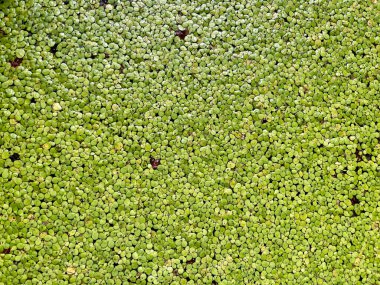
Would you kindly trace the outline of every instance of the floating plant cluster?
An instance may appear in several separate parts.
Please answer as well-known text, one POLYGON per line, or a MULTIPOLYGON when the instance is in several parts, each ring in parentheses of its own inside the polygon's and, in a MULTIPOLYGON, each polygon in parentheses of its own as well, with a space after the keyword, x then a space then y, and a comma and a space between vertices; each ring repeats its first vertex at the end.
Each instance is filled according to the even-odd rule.
POLYGON ((379 284, 380 274, 380 1, 272 1, 64 0, 11 0, 0 3, 0 284, 161 284, 165 285, 200 284, 222 285, 248 284, 379 284))

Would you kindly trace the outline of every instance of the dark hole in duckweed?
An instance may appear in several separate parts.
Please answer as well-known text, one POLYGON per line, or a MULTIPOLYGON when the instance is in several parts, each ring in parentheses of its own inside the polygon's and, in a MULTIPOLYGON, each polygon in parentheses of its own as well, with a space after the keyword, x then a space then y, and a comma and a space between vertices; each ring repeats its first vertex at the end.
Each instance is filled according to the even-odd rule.
POLYGON ((100 6, 104 6, 108 4, 108 0, 100 0, 99 4, 100 6))
POLYGON ((56 43, 50 48, 50 52, 55 55, 57 51, 58 44, 56 43))
POLYGON ((180 275, 179 274, 177 269, 174 269, 173 271, 173 275, 176 276, 180 275))
POLYGON ((362 161, 363 159, 362 160, 362 155, 360 153, 359 149, 356 149, 355 153, 357 161, 362 161))
POLYGON ((17 160, 20 160, 20 155, 17 153, 15 153, 11 155, 10 156, 9 158, 11 159, 12 163, 13 162, 17 160))
POLYGON ((10 62, 11 66, 15 68, 21 65, 21 64, 23 60, 23 58, 15 58, 14 60, 10 62))
POLYGON ((372 159, 372 155, 370 154, 365 154, 365 156, 367 160, 371 160, 372 159))
POLYGON ((7 248, 3 249, 4 250, 0 253, 5 254, 10 254, 11 248, 7 248))
POLYGON ((211 284, 214 285, 218 285, 218 281, 217 283, 214 279, 211 284))
POLYGON ((36 103, 36 99, 34 98, 32 98, 31 101, 31 103, 36 103))
POLYGON ((184 40, 187 35, 189 34, 189 30, 187 29, 183 29, 185 30, 177 30, 175 33, 175 35, 179 37, 180 39, 184 40))
POLYGON ((153 169, 157 169, 160 164, 160 159, 156 159, 152 157, 150 159, 150 163, 153 169))
POLYGON ((191 264, 195 263, 196 259, 194 258, 191 259, 186 261, 186 264, 191 264))
POLYGON ((352 205, 355 205, 360 203, 360 202, 356 196, 353 196, 350 200, 352 205))

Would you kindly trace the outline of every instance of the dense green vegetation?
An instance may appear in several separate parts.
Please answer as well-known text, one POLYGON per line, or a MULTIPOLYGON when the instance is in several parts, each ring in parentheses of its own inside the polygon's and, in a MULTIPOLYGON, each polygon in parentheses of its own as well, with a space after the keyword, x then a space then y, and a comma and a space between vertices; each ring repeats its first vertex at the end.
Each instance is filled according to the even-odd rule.
POLYGON ((380 4, 375 1, 257 1, 81 0, 16 0, 1 4, 0 23, 0 284, 219 284, 380 284, 380 267, 380 4))

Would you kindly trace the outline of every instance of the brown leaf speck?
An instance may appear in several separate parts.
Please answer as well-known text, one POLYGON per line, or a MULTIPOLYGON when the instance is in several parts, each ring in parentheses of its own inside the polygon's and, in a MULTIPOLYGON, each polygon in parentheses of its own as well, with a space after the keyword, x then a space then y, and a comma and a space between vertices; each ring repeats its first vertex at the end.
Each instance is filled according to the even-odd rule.
POLYGON ((3 249, 4 250, 0 253, 5 254, 10 254, 11 248, 7 248, 3 249))
POLYGON ((23 58, 15 58, 14 60, 10 62, 11 66, 15 68, 21 65, 21 64, 23 60, 23 58))
POLYGON ((177 30, 175 33, 175 35, 179 37, 180 39, 184 40, 187 35, 189 34, 189 30, 187 29, 183 30, 177 30))
POLYGON ((153 169, 157 169, 160 163, 160 159, 156 159, 152 157, 150 159, 150 163, 153 169))

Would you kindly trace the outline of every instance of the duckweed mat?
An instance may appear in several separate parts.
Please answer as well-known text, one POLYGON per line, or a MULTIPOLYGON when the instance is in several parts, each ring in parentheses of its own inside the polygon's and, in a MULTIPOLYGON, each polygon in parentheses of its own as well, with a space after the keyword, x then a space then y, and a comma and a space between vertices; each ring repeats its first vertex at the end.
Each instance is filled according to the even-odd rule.
POLYGON ((92 1, 14 0, 0 4, 0 284, 153 284, 174 285, 197 284, 223 285, 238 284, 379 284, 380 276, 380 96, 380 3, 373 1, 262 1, 110 0, 92 1))

